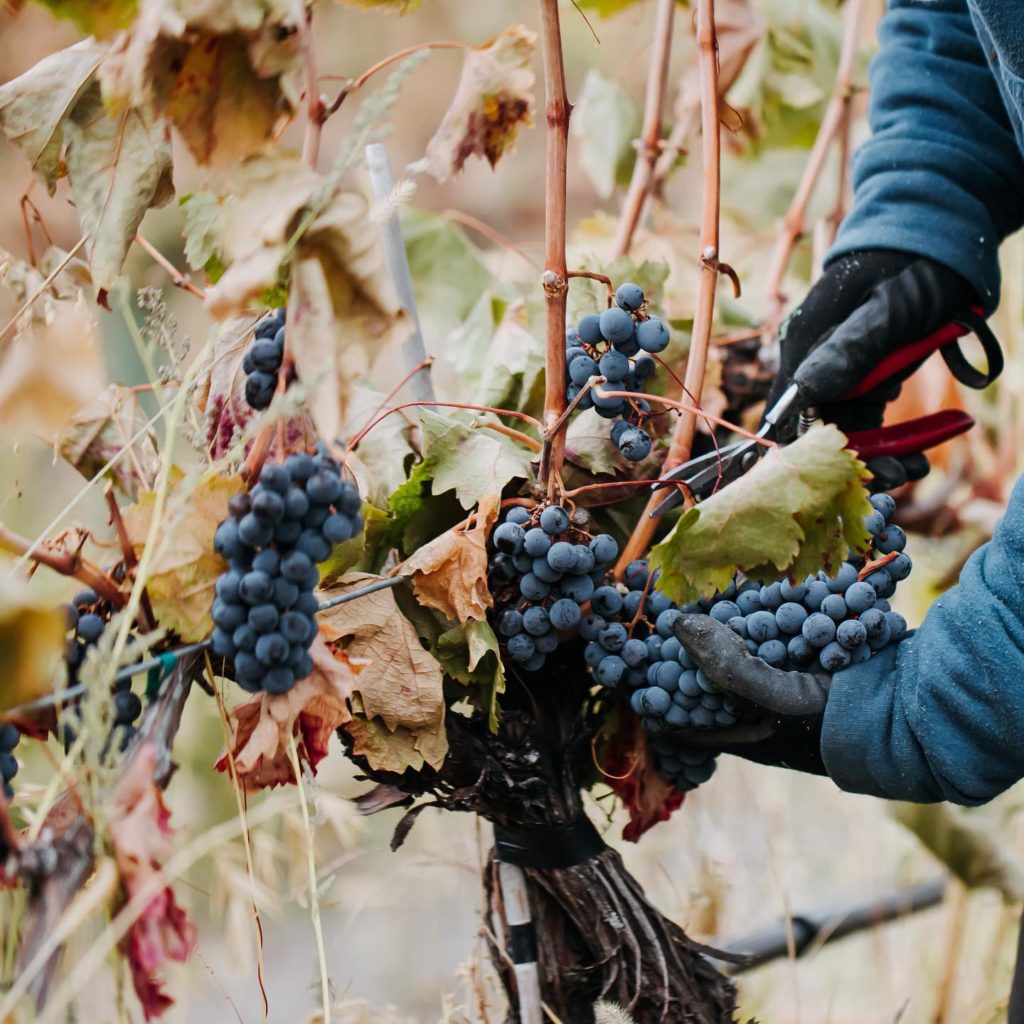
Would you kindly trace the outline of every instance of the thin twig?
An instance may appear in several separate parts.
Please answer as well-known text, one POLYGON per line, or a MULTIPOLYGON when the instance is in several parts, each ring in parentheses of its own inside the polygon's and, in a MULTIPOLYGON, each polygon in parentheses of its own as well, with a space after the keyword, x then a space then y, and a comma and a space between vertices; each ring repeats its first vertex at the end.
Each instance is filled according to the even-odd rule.
POLYGON ((604 284, 606 287, 608 295, 608 302, 610 306, 614 297, 614 288, 610 276, 598 272, 581 269, 575 270, 568 270, 566 274, 567 279, 576 278, 582 278, 594 280, 604 284))
POLYGON ((500 247, 519 256, 534 269, 538 269, 537 261, 525 251, 523 247, 481 220, 462 211, 452 208, 442 210, 441 217, 467 226, 500 247))
POLYGON ((472 425, 477 428, 490 430, 514 440, 535 452, 539 453, 542 449, 542 445, 537 440, 522 432, 502 424, 489 421, 478 420, 472 425))
POLYGON ((550 426, 546 432, 549 435, 560 429, 562 425, 579 405, 582 400, 595 386, 606 382, 606 378, 602 376, 594 376, 589 379, 562 412, 557 420, 550 426))
MULTIPOLYGON (((566 405, 565 381, 566 371, 565 346, 566 312, 568 284, 565 248, 568 132, 571 109, 567 94, 558 5, 558 0, 540 0, 541 28, 546 101, 545 270, 542 279, 546 311, 546 365, 544 415, 545 431, 549 430, 561 415, 566 405)), ((546 438, 538 478, 538 487, 552 499, 561 485, 560 477, 565 447, 565 431, 558 430, 546 438)))
POLYGON ((184 274, 175 267, 161 252, 139 233, 136 233, 135 240, 160 267, 165 270, 174 286, 188 292, 201 300, 205 300, 205 292, 193 283, 188 275, 184 274))
POLYGON ((24 303, 0 331, 0 343, 6 340, 8 334, 17 324, 20 319, 54 282, 57 277, 67 266, 78 252, 85 244, 89 237, 86 233, 79 240, 58 264, 32 295, 24 303))
MULTIPOLYGON (((692 397, 693 405, 685 409, 677 422, 663 468, 663 474, 689 459, 697 422, 712 328, 719 259, 720 155, 720 130, 717 52, 713 0, 697 0, 696 21, 701 107, 703 170, 702 219, 699 244, 700 277, 690 347, 684 379, 684 393, 692 397)), ((621 574, 627 565, 646 551, 657 529, 657 520, 648 514, 660 501, 660 496, 653 495, 626 544, 616 567, 616 573, 621 574)))
POLYGON ((770 260, 766 283, 767 310, 765 336, 773 336, 778 329, 787 299, 781 288, 794 248, 805 232, 807 208, 820 178, 830 146, 848 120, 853 91, 852 77, 858 42, 858 29, 865 0, 848 0, 844 8, 842 48, 834 88, 795 194, 784 218, 781 232, 770 260))
POLYGON ((543 433, 543 428, 541 423, 533 417, 527 414, 513 410, 508 410, 465 403, 432 401, 410 401, 392 407, 372 421, 369 425, 359 432, 349 445, 349 450, 354 450, 367 434, 388 416, 403 409, 417 407, 435 407, 465 409, 480 412, 487 412, 495 415, 513 418, 527 423, 536 429, 539 433, 543 433))
MULTIPOLYGON (((110 513, 110 522, 115 530, 125 566, 129 569, 133 569, 137 564, 137 559, 133 545, 122 516, 112 484, 108 483, 104 491, 104 497, 110 513)), ((144 590, 140 606, 142 625, 145 632, 149 632, 156 628, 156 621, 148 594, 144 590)))
POLYGON ((647 199, 655 182, 654 170, 661 151, 662 114, 670 61, 676 0, 658 0, 652 51, 649 61, 642 128, 631 180, 623 205, 612 248, 612 258, 617 259, 629 253, 647 199))
MULTIPOLYGON (((325 119, 335 113, 350 94, 361 89, 374 74, 391 64, 424 50, 439 49, 468 49, 473 45, 463 41, 451 40, 442 40, 415 44, 382 59, 365 71, 357 78, 346 83, 335 99, 325 110, 325 119)), ((320 80, 331 80, 338 76, 324 75, 320 80)))
POLYGON ((114 581, 98 567, 89 562, 76 553, 57 552, 41 546, 33 547, 32 542, 9 529, 0 522, 0 549, 19 556, 28 554, 31 560, 65 576, 73 577, 90 587, 116 608, 123 606, 126 599, 114 581))

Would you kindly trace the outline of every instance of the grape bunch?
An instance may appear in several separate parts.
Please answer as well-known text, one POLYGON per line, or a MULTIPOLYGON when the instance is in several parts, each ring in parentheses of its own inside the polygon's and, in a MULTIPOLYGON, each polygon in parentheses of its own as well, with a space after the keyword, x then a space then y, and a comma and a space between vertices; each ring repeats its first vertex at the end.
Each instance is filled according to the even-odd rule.
MULTIPOLYGON (((600 314, 588 314, 566 333, 567 400, 572 401, 592 376, 600 375, 607 379, 604 390, 644 392, 646 381, 654 375, 657 365, 651 355, 663 351, 670 341, 670 332, 663 320, 644 312, 646 301, 642 288, 633 283, 624 283, 616 290, 614 304, 600 314)), ((630 461, 640 461, 648 456, 652 448, 652 438, 644 427, 650 412, 650 404, 643 398, 602 397, 591 390, 580 401, 578 408, 594 408, 600 416, 613 421, 611 436, 623 457, 630 461)))
POLYGON ((3 793, 7 800, 14 798, 11 782, 18 771, 19 765, 13 753, 20 739, 20 733, 16 726, 10 723, 0 724, 0 781, 3 793))
POLYGON ((285 308, 280 308, 262 318, 256 325, 253 342, 247 349, 243 357, 242 366, 246 375, 245 390, 246 401, 255 410, 267 409, 271 403, 277 387, 279 373, 283 361, 285 342, 285 308))
POLYGON ((581 622, 580 633, 587 642, 583 656, 597 682, 607 687, 631 687, 630 703, 651 738, 659 770, 681 788, 692 788, 714 769, 707 754, 690 748, 673 730, 728 727, 758 714, 747 701, 718 693, 675 637, 673 628, 681 613, 704 613, 727 625, 745 640, 748 650, 776 668, 834 672, 865 660, 907 635, 907 621, 888 604, 899 582, 908 577, 913 565, 903 550, 907 536, 891 519, 896 504, 888 494, 871 496, 873 510, 865 522, 873 540, 868 554, 847 560, 832 577, 822 571, 796 584, 784 579, 767 584, 738 578, 723 592, 680 609, 657 589, 657 573, 652 574, 645 559, 629 564, 621 587, 606 585, 594 590, 589 613, 581 622))
POLYGON ((591 598, 619 553, 615 538, 603 533, 593 537, 586 531, 590 515, 581 509, 572 515, 558 504, 532 510, 513 506, 491 535, 492 554, 489 565, 489 586, 497 608, 494 624, 500 641, 511 660, 531 672, 539 670, 561 643, 573 641, 583 618, 581 607, 591 598))
POLYGON ((341 479, 339 465, 321 448, 314 457, 306 453, 290 454, 282 464, 266 463, 253 490, 232 497, 228 517, 218 526, 214 541, 216 551, 229 561, 229 568, 217 580, 211 612, 215 627, 212 634, 212 651, 233 662, 235 680, 248 692, 284 693, 313 670, 308 648, 316 637, 318 601, 313 591, 320 580, 316 565, 327 558, 334 546, 362 533, 361 501, 356 487, 341 479))
MULTIPOLYGON (((65 655, 68 674, 68 687, 77 686, 80 682, 78 673, 85 660, 88 650, 96 645, 107 627, 113 608, 91 588, 85 588, 74 595, 70 604, 63 609, 67 618, 68 632, 65 655)), ((113 744, 121 754, 126 750, 135 733, 135 724, 142 712, 142 701, 131 689, 131 678, 115 681, 112 695, 114 711, 111 729, 103 748, 104 755, 113 744)), ((65 749, 69 749, 75 742, 81 725, 81 709, 76 704, 63 711, 58 733, 65 749)), ((134 638, 130 633, 127 640, 132 643, 134 638)))

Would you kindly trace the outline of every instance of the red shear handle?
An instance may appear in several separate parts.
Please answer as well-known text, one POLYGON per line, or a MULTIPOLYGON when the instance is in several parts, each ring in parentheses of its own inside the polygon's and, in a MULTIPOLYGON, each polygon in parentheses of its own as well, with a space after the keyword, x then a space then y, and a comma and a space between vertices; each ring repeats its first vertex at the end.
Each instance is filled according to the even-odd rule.
MULTIPOLYGON (((853 399, 864 394, 886 380, 937 350, 969 333, 971 328, 959 323, 951 322, 924 338, 895 350, 884 359, 854 388, 844 396, 845 400, 853 399)), ((972 312, 979 316, 983 316, 983 311, 978 307, 972 307, 972 312)))
POLYGON ((929 449, 969 430, 976 423, 971 416, 962 410, 945 410, 898 424, 853 433, 848 436, 848 447, 856 452, 864 461, 884 456, 899 458, 929 449))

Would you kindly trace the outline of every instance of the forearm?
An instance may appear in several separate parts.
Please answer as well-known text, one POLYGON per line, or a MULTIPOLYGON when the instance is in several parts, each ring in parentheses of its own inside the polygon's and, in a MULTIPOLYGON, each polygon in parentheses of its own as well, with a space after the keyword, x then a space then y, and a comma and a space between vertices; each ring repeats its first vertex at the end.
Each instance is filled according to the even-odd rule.
POLYGON ((864 248, 890 248, 930 257, 963 275, 971 284, 988 310, 996 306, 999 292, 998 244, 1024 222, 1024 165, 998 89, 977 37, 964 0, 893 0, 879 27, 880 49, 872 64, 870 120, 873 135, 858 151, 854 160, 854 203, 829 257, 864 248))
POLYGON ((1005 515, 992 541, 974 554, 966 566, 959 584, 936 601, 920 629, 897 647, 833 677, 822 733, 822 756, 830 775, 843 789, 920 802, 944 800, 965 804, 984 803, 1024 776, 1024 483, 1018 482, 1005 515))

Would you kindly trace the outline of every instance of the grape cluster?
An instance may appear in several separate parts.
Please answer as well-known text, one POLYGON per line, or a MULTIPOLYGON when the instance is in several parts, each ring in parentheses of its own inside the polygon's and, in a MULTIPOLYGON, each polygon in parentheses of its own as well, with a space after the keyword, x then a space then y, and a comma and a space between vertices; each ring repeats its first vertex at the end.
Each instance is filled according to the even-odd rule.
POLYGON ((580 633, 588 642, 583 655, 596 681, 607 687, 630 686, 630 703, 651 738, 659 770, 681 788, 693 788, 713 772, 713 759, 668 730, 726 728, 757 714, 747 701, 720 694, 675 638, 673 627, 682 613, 704 613, 727 625, 745 640, 748 650, 776 668, 834 672, 865 660, 906 636, 907 622, 888 605, 898 582, 910 575, 911 559, 903 552, 907 536, 891 519, 896 504, 889 495, 872 495, 873 511, 864 522, 873 538, 870 552, 845 562, 833 577, 821 572, 795 584, 783 579, 767 584, 738 578, 723 592, 680 609, 657 589, 657 573, 652 574, 645 559, 628 565, 622 587, 602 586, 593 592, 590 614, 581 621, 580 633), (888 555, 886 563, 866 572, 869 563, 879 563, 888 555))
POLYGON ((245 390, 246 401, 255 410, 267 409, 271 403, 277 387, 278 376, 283 361, 285 342, 285 308, 280 308, 260 319, 256 326, 253 341, 244 354, 242 365, 246 375, 245 390))
MULTIPOLYGON (((588 314, 573 328, 566 331, 567 400, 572 401, 592 376, 600 375, 606 378, 605 390, 642 392, 646 381, 655 374, 656 364, 650 355, 663 351, 670 341, 670 332, 663 320, 644 312, 646 301, 642 288, 633 283, 623 283, 616 291, 614 304, 600 314, 588 314)), ((602 397, 591 389, 579 402, 578 408, 594 408, 600 416, 613 421, 611 436, 623 457, 630 461, 640 461, 650 454, 653 440, 644 427, 650 412, 650 404, 643 398, 602 397)))
POLYGON ((318 602, 314 590, 320 580, 316 566, 330 555, 332 547, 362 533, 361 500, 355 486, 341 479, 339 465, 321 449, 315 457, 303 452, 289 455, 282 464, 266 463, 252 492, 235 495, 229 505, 229 517, 220 524, 214 537, 215 550, 229 561, 229 568, 217 580, 211 612, 215 627, 212 636, 212 651, 234 662, 234 679, 246 690, 284 693, 313 670, 308 649, 316 635, 318 602))
POLYGON ((16 726, 10 723, 0 724, 0 782, 4 796, 9 800, 13 798, 13 790, 11 782, 18 771, 19 765, 13 753, 20 739, 20 733, 16 726))
MULTIPOLYGON (((113 608, 90 588, 85 588, 74 595, 70 604, 64 607, 69 632, 66 643, 66 659, 69 687, 79 685, 78 673, 89 649, 97 644, 108 624, 113 608)), ((104 753, 113 745, 123 754, 135 733, 135 724, 142 712, 142 701, 132 690, 130 678, 115 681, 113 691, 114 719, 103 749, 104 753)), ((74 744, 81 726, 81 713, 79 705, 75 704, 65 710, 61 718, 59 734, 66 750, 74 744)), ((128 641, 133 643, 134 637, 129 633, 128 641)))
POLYGON ((498 609, 495 618, 496 632, 510 659, 527 671, 538 671, 560 643, 572 641, 583 618, 581 607, 592 597, 618 554, 618 544, 609 534, 591 535, 586 531, 590 515, 581 509, 572 515, 558 504, 532 510, 513 506, 491 535, 492 554, 489 565, 489 585, 498 609))

